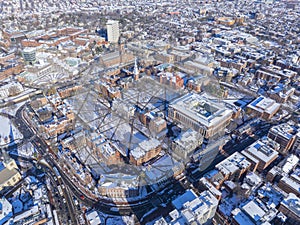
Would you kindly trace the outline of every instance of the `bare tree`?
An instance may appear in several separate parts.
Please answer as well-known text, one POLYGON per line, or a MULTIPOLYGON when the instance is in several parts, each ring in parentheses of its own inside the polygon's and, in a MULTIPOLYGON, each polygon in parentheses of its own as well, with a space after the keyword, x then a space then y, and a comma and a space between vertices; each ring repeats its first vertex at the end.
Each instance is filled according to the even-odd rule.
POLYGON ((20 91, 18 87, 13 85, 14 86, 10 86, 8 90, 9 94, 9 96, 14 96, 20 93, 20 91))

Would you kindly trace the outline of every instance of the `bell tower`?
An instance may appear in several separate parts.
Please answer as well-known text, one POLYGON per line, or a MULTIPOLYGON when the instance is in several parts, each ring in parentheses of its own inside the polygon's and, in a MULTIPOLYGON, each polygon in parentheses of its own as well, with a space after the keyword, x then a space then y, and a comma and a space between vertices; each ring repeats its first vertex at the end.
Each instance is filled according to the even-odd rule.
POLYGON ((133 71, 134 79, 134 80, 138 80, 139 78, 139 73, 140 75, 139 69, 137 63, 137 58, 135 58, 135 63, 133 71))

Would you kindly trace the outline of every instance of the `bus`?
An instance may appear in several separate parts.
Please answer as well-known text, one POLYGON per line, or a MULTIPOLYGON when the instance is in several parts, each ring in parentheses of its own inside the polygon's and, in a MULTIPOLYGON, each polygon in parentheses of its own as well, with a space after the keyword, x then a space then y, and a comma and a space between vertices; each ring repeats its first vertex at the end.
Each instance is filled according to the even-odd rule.
POLYGON ((57 211, 55 210, 53 210, 53 213, 54 221, 56 225, 60 225, 58 218, 57 211))
POLYGON ((61 186, 59 184, 57 187, 60 195, 63 196, 63 192, 61 186))
POLYGON ((53 167, 54 172, 58 179, 62 178, 61 177, 60 173, 59 172, 56 167, 53 167))

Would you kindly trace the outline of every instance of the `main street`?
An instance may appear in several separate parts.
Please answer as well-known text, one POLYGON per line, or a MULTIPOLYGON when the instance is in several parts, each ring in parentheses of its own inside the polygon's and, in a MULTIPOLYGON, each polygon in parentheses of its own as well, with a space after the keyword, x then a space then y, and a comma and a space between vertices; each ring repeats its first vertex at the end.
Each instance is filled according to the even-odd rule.
POLYGON ((188 176, 187 176, 192 183, 197 187, 198 181, 205 174, 211 170, 214 169, 215 165, 216 165, 225 159, 226 159, 227 156, 232 154, 236 152, 240 152, 252 144, 258 139, 266 135, 273 124, 267 124, 263 123, 264 125, 255 133, 254 137, 247 136, 239 141, 232 142, 230 141, 224 146, 223 147, 223 153, 221 152, 216 156, 214 160, 210 163, 208 167, 201 171, 198 171, 194 173, 191 172, 194 170, 188 170, 188 176))
MULTIPOLYGON (((49 146, 41 139, 35 133, 35 131, 30 128, 23 117, 23 111, 25 106, 27 105, 23 105, 18 109, 14 118, 11 118, 14 124, 23 135, 25 141, 26 140, 30 140, 37 150, 43 157, 50 166, 52 166, 51 170, 55 164, 54 163, 49 156, 48 152, 49 146)), ((73 210, 74 208, 72 199, 70 198, 70 194, 65 191, 64 194, 67 204, 63 205, 66 207, 68 213, 66 216, 72 219, 70 224, 74 225, 78 224, 77 219, 74 215, 74 211, 73 210)), ((52 174, 49 170, 45 170, 46 173, 48 173, 48 176, 53 177, 54 172, 52 174)), ((63 180, 61 184, 56 183, 57 186, 60 185, 64 183, 64 181, 63 180)))

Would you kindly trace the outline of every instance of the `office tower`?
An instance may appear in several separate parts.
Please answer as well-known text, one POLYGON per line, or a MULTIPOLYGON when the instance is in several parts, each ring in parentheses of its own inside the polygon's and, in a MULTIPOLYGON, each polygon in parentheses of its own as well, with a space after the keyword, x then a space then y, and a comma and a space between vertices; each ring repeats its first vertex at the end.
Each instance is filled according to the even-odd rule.
POLYGON ((108 20, 106 25, 107 27, 107 37, 109 42, 112 43, 118 43, 119 37, 119 22, 114 20, 108 20))

